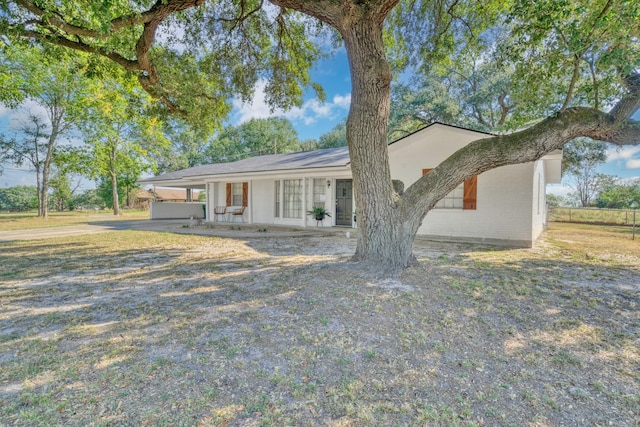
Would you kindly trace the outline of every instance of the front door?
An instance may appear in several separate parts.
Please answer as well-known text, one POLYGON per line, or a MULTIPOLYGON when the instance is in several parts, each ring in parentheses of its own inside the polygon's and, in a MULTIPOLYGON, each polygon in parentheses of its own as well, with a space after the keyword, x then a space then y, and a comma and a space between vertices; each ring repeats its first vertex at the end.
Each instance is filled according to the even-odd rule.
POLYGON ((347 226, 352 226, 353 201, 352 190, 352 179, 345 179, 343 180, 336 180, 336 225, 347 226))

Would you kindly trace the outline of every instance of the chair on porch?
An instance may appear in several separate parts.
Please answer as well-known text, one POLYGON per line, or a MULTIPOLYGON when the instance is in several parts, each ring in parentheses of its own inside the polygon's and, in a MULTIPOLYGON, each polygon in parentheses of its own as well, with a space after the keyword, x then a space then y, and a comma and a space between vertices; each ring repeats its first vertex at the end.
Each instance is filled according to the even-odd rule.
POLYGON ((235 222, 235 218, 238 217, 240 218, 241 222, 244 222, 244 212, 246 207, 244 206, 237 208, 232 210, 231 213, 233 222, 235 222))
POLYGON ((226 222, 226 214, 227 214, 226 210, 226 206, 218 206, 214 208, 214 222, 216 221, 222 221, 226 222), (222 218, 220 219, 218 220, 218 218, 222 218))

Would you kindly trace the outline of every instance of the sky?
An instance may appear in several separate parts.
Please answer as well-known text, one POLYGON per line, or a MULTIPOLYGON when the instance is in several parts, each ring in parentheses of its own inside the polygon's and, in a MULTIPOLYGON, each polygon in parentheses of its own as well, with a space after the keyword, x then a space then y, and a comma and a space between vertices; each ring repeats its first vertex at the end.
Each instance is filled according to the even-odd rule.
MULTIPOLYGON (((264 83, 260 81, 252 101, 244 104, 237 100, 233 100, 234 109, 227 123, 237 125, 254 118, 264 118, 276 116, 288 118, 298 133, 300 140, 317 139, 345 118, 348 112, 351 98, 351 85, 346 54, 344 49, 338 49, 331 58, 320 60, 311 71, 312 80, 322 85, 326 94, 326 101, 323 103, 318 100, 313 91, 307 92, 302 106, 286 111, 277 110, 272 112, 266 103, 263 91, 264 83)), ((640 146, 629 146, 621 148, 612 147, 608 151, 608 162, 599 168, 599 172, 627 179, 640 178, 640 146)), ((0 188, 17 185, 35 185, 35 177, 32 172, 9 165, 5 165, 4 172, 0 177, 0 188)), ((0 133, 11 133, 24 118, 25 110, 10 110, 0 105, 0 133)), ((548 187, 549 193, 566 196, 571 190, 567 185, 556 184, 548 187)), ((90 188, 93 184, 87 181, 82 184, 82 189, 90 188)), ((640 120, 640 112, 635 117, 640 120)))

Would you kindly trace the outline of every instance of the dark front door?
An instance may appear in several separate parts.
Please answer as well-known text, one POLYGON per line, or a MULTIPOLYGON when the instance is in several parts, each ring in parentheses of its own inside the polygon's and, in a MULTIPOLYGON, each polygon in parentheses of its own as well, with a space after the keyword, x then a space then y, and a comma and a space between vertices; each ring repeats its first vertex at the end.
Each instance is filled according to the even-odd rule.
POLYGON ((352 179, 344 180, 336 180, 336 225, 348 226, 352 226, 353 199, 352 192, 352 179))

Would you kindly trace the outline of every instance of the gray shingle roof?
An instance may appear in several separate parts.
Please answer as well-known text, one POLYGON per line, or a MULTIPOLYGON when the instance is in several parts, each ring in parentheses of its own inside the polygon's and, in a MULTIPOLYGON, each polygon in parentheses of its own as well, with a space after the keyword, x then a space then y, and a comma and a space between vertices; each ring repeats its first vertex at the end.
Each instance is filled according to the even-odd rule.
POLYGON ((347 166, 350 161, 348 147, 339 147, 326 149, 271 155, 256 156, 233 162, 212 164, 193 167, 141 180, 140 183, 152 183, 156 181, 168 181, 193 178, 202 176, 213 175, 290 170, 314 168, 347 166))

